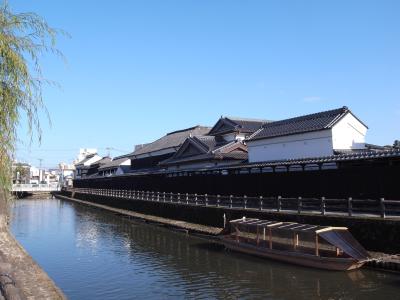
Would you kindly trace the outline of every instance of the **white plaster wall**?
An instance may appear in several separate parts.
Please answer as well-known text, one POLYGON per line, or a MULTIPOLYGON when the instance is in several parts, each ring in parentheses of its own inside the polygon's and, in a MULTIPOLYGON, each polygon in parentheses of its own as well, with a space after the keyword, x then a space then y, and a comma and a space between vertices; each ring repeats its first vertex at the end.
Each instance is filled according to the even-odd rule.
POLYGON ((123 169, 120 167, 119 166, 115 173, 115 175, 123 175, 124 173, 123 169))
POLYGON ((359 121, 350 113, 349 113, 344 117, 332 128, 332 132, 333 148, 337 150, 346 149, 361 149, 365 148, 365 136, 368 128, 359 121))
POLYGON ((229 142, 232 141, 239 140, 241 141, 245 139, 246 137, 246 135, 242 133, 237 134, 235 133, 231 133, 223 135, 222 136, 224 140, 229 142))
POLYGON ((98 155, 96 155, 94 156, 84 163, 84 166, 88 166, 102 159, 102 157, 98 155))
POLYGON ((131 164, 131 160, 129 159, 128 159, 124 161, 119 165, 126 166, 127 166, 131 164))
POLYGON ((331 130, 328 130, 299 134, 285 136, 273 138, 251 141, 247 141, 249 160, 249 162, 256 162, 276 160, 281 160, 299 158, 315 157, 324 156, 328 156, 333 154, 332 135, 331 130))

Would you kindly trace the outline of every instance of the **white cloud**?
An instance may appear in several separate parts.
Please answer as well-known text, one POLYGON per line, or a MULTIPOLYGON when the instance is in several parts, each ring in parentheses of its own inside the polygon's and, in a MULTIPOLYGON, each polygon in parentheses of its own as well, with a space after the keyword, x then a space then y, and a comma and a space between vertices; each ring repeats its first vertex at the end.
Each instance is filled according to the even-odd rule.
POLYGON ((304 102, 308 103, 312 103, 321 102, 322 100, 322 98, 318 96, 306 96, 308 97, 304 97, 303 100, 304 102))

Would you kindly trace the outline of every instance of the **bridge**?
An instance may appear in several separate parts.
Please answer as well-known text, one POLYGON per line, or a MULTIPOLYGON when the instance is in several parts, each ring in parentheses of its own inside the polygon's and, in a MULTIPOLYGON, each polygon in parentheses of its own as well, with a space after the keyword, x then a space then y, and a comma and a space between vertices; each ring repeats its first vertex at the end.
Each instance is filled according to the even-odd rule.
POLYGON ((12 187, 12 192, 25 193, 48 192, 52 192, 61 190, 60 189, 60 184, 58 183, 51 183, 49 184, 13 184, 12 187))

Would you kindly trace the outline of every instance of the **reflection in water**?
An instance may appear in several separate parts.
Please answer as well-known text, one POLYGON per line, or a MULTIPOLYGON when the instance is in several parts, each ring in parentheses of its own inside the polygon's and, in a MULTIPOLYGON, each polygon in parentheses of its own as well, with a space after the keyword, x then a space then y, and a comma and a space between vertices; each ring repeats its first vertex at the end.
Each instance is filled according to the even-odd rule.
POLYGON ((169 230, 159 226, 143 224, 111 213, 59 200, 17 200, 13 208, 12 230, 17 238, 34 258, 49 274, 63 290, 70 299, 180 299, 184 298, 209 299, 372 299, 387 297, 396 298, 400 290, 400 276, 388 273, 380 273, 367 270, 359 270, 347 273, 323 271, 294 266, 226 251, 221 245, 202 239, 169 230))

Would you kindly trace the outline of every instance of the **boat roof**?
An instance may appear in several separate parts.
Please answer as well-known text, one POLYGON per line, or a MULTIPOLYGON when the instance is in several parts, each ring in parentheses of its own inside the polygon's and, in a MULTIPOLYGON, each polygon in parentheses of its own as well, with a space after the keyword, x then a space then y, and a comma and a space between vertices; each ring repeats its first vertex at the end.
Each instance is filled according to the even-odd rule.
POLYGON ((240 219, 230 221, 230 224, 243 225, 247 227, 270 228, 276 230, 282 230, 300 233, 313 233, 321 237, 331 244, 341 249, 351 257, 360 261, 365 260, 369 258, 369 254, 357 240, 352 235, 348 230, 348 228, 344 227, 323 226, 319 225, 304 224, 292 222, 284 222, 263 220, 252 218, 246 218, 244 217, 240 219))
POLYGON ((324 232, 340 230, 347 230, 347 227, 342 227, 324 226, 318 225, 304 224, 293 222, 285 222, 262 220, 254 218, 242 218, 230 221, 231 224, 245 225, 249 227, 273 228, 275 229, 292 231, 303 232, 313 232, 317 234, 324 232))

